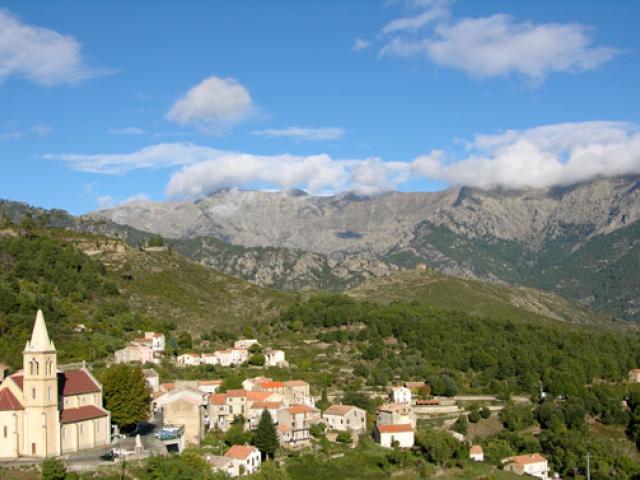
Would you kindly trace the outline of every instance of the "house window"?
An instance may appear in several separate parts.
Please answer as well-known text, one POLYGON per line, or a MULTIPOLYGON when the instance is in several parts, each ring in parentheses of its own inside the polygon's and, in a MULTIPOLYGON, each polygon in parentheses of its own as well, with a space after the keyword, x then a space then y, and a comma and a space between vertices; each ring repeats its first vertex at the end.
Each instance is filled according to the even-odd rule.
POLYGON ((48 401, 51 401, 52 395, 52 391, 51 387, 48 387, 48 401))
POLYGON ((32 399, 34 399, 35 401, 36 397, 36 389, 34 388, 32 388, 32 399))
POLYGON ((3 434, 4 438, 7 438, 8 436, 8 428, 9 427, 5 426, 3 428, 3 434))

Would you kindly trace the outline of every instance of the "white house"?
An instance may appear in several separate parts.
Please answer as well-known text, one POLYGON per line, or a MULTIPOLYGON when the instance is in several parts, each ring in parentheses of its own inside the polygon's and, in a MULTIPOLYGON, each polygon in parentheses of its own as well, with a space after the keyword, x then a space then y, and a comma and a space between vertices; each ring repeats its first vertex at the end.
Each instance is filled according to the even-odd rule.
POLYGON ((237 349, 243 349, 247 350, 253 345, 259 344, 257 339, 241 339, 234 342, 234 348, 237 349))
POLYGON ((391 404, 384 404, 378 407, 377 412, 376 424, 380 425, 411 424, 415 429, 416 423, 416 417, 410 405, 393 403, 391 404))
POLYGON ((145 340, 150 341, 153 351, 156 352, 163 353, 165 350, 165 338, 164 334, 155 332, 145 332, 145 340))
POLYGON ((237 465, 232 458, 223 456, 212 455, 208 455, 205 457, 207 461, 211 466, 212 470, 224 473, 227 477, 235 477, 239 476, 237 465))
POLYGON ((392 448, 395 442, 402 448, 409 448, 413 447, 415 441, 413 428, 411 424, 399 424, 397 425, 377 425, 374 430, 374 440, 383 447, 392 448))
POLYGON ((261 453, 256 447, 245 445, 233 445, 225 454, 224 456, 233 460, 234 466, 237 470, 239 475, 253 474, 253 473, 257 472, 261 464, 261 453))
POLYGON ((640 368, 636 368, 629 371, 628 378, 630 383, 640 383, 640 368))
POLYGON ((389 394, 389 400, 393 403, 411 405, 412 397, 412 393, 410 389, 404 386, 394 387, 390 389, 389 394))
POLYGON ((123 363, 138 362, 142 364, 149 363, 154 363, 154 356, 152 348, 146 345, 140 345, 132 343, 120 350, 114 351, 115 363, 123 363))
POLYGON ((341 405, 337 404, 329 407, 322 414, 322 420, 329 429, 339 431, 347 431, 364 432, 366 429, 366 414, 365 410, 349 405, 341 405))
POLYGON ((280 350, 267 350, 265 353, 265 367, 284 367, 288 366, 288 362, 286 360, 284 351, 280 350))
POLYGON ((549 471, 547 459, 537 452, 532 454, 528 454, 516 456, 508 457, 502 460, 504 466, 504 470, 520 475, 529 475, 544 480, 549 480, 549 471))
POLYGON ((193 353, 185 353, 177 357, 177 361, 179 365, 184 366, 199 366, 201 362, 200 355, 193 353))
POLYGON ((470 459, 475 461, 482 462, 484 461, 484 453, 482 447, 479 445, 472 445, 469 451, 469 455, 470 459))

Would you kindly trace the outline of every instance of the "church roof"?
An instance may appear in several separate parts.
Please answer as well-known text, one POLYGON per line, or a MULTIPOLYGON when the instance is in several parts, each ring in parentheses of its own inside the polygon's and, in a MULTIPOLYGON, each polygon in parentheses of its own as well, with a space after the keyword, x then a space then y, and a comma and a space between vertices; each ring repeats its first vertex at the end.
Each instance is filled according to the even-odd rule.
MULTIPOLYGON (((59 372, 58 375, 59 393, 60 391, 64 397, 88 393, 101 392, 100 386, 96 383, 88 372, 84 370, 71 370, 73 371, 59 372)), ((24 377, 22 373, 18 374, 15 374, 9 377, 16 383, 21 390, 23 390, 24 377)))
POLYGON ((47 352, 54 351, 55 347, 53 343, 50 339, 47 330, 43 314, 41 310, 37 310, 36 319, 33 328, 31 338, 27 342, 25 351, 32 352, 47 352))
POLYGON ((3 389, 0 393, 0 411, 4 411, 21 410, 24 408, 20 402, 15 396, 9 389, 3 389))
POLYGON ((103 417, 108 415, 107 411, 95 405, 82 406, 84 407, 63 409, 60 414, 60 421, 62 424, 73 423, 103 417))
POLYGON ((101 388, 87 371, 82 369, 78 370, 67 371, 59 374, 60 389, 63 396, 69 396, 89 393, 100 392, 101 388))

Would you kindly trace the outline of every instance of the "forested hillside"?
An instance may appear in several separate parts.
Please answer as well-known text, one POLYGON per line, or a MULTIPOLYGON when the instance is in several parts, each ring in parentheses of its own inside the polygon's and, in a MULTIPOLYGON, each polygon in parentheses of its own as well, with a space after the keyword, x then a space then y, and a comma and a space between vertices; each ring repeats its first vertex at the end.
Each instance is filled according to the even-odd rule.
POLYGON ((619 381, 625 378, 629 369, 640 363, 640 344, 635 335, 557 322, 524 320, 515 315, 511 318, 470 315, 461 311, 439 309, 422 302, 397 302, 387 305, 355 300, 341 295, 323 295, 292 305, 279 319, 289 329, 315 334, 318 339, 338 345, 353 345, 358 353, 352 356, 354 371, 372 385, 385 385, 395 378, 423 380, 432 376, 448 377, 460 387, 488 392, 506 391, 536 394, 541 388, 557 395, 577 395, 595 380, 619 381))

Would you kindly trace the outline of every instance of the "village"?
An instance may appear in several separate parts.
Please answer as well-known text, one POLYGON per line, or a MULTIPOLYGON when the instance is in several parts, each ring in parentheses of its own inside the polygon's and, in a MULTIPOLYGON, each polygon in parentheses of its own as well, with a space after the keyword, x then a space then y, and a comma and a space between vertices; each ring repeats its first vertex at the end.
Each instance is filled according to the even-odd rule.
MULTIPOLYGON (((180 453, 187 448, 200 446, 206 438, 223 438, 233 428, 246 432, 255 432, 266 417, 275 430, 279 447, 286 450, 301 451, 312 448, 318 432, 335 442, 356 446, 361 436, 372 438, 380 447, 392 450, 409 450, 415 447, 418 422, 425 419, 441 418, 449 425, 462 414, 468 414, 464 401, 493 401, 496 397, 442 398, 430 396, 428 385, 420 381, 407 381, 389 387, 381 394, 373 418, 369 420, 367 411, 355 405, 327 401, 326 395, 313 395, 311 384, 299 379, 279 380, 259 375, 243 379, 240 388, 222 390, 223 380, 209 379, 179 380, 161 383, 159 374, 151 365, 158 364, 165 354, 165 336, 157 332, 146 332, 123 349, 115 352, 114 364, 140 365, 151 396, 147 422, 155 428, 127 440, 111 424, 111 413, 104 408, 102 386, 84 363, 81 368, 68 370, 57 364, 55 347, 49 336, 43 315, 38 311, 31 337, 25 348, 23 369, 9 374, 5 365, 0 366, 0 430, 3 440, 0 444, 0 462, 31 461, 52 457, 72 459, 74 454, 102 449, 101 459, 111 456, 111 460, 143 458, 150 455, 180 453)), ((209 364, 230 368, 247 362, 251 355, 265 353, 265 366, 278 367, 288 366, 284 351, 263 348, 257 339, 242 339, 235 341, 232 348, 199 354, 184 353, 174 360, 177 368, 209 364)), ((228 445, 202 455, 212 469, 236 477, 258 472, 265 457, 264 453, 248 442, 228 445)), ((560 477, 550 471, 547 459, 537 451, 502 458, 502 469, 517 475, 528 475, 544 480, 560 477)), ((484 449, 454 429, 445 430, 459 442, 468 446, 468 459, 477 462, 485 462, 484 449)), ((629 371, 629 383, 640 383, 640 368, 629 371)), ((495 403, 482 409, 489 415, 503 408, 495 403)))

